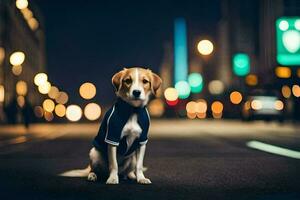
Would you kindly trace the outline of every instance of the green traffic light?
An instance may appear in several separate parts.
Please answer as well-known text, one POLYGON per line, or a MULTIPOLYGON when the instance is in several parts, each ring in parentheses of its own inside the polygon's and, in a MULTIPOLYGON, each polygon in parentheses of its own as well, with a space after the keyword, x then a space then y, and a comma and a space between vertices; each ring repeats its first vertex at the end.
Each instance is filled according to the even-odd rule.
POLYGON ((235 54, 233 58, 233 72, 238 76, 243 76, 247 75, 250 71, 250 59, 248 55, 243 53, 237 53, 239 54, 235 54))

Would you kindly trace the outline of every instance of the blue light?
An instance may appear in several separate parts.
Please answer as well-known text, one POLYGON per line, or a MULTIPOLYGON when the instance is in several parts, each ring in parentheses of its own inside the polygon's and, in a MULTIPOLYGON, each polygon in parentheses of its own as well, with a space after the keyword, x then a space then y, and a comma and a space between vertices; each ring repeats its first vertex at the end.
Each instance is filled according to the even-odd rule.
POLYGON ((188 69, 187 50, 187 42, 186 25, 185 21, 183 18, 179 18, 175 20, 174 33, 174 84, 175 84, 180 81, 185 81, 187 78, 188 69))

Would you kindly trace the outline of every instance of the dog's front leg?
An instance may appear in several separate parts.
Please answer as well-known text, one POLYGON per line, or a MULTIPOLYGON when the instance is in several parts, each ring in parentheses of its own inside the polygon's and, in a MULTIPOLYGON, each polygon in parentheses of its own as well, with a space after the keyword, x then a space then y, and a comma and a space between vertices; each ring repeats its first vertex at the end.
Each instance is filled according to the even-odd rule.
POLYGON ((109 177, 106 182, 106 184, 118 184, 119 182, 118 171, 117 154, 117 147, 113 145, 108 144, 108 154, 109 174, 110 172, 109 177))
POLYGON ((145 177, 143 171, 143 163, 146 147, 145 143, 144 145, 142 145, 138 148, 136 152, 137 156, 136 172, 137 182, 141 184, 151 184, 151 183, 150 179, 146 178, 145 177))

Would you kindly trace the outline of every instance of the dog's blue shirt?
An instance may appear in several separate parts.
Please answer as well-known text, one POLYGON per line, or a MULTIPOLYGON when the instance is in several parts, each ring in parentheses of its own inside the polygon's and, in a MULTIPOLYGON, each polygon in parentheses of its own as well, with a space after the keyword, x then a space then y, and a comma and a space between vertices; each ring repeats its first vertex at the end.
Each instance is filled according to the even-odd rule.
POLYGON ((150 122, 150 118, 146 107, 134 107, 126 102, 120 98, 118 98, 117 102, 107 111, 104 117, 102 122, 98 133, 93 142, 94 147, 107 155, 107 145, 110 144, 118 146, 117 151, 118 155, 128 156, 133 152, 141 145, 147 143, 148 137, 148 133, 150 122), (127 141, 125 136, 121 138, 122 131, 124 127, 128 120, 133 114, 137 114, 137 121, 142 130, 140 137, 136 138, 136 139, 131 146, 132 147, 128 147, 127 141))

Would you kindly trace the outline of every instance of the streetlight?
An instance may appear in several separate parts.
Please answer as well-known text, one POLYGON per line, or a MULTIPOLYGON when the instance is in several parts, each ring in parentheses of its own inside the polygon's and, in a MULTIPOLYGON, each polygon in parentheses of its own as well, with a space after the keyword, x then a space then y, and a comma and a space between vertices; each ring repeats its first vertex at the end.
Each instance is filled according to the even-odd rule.
POLYGON ((204 40, 202 40, 198 43, 197 48, 200 54, 205 55, 210 55, 213 51, 214 50, 214 46, 212 42, 206 39, 204 40))

